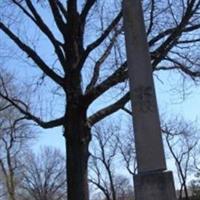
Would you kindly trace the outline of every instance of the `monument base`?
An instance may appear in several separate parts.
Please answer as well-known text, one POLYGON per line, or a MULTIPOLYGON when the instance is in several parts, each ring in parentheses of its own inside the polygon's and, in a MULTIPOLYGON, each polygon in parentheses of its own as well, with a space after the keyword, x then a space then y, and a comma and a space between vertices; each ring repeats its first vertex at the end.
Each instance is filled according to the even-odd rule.
POLYGON ((157 172, 154 172, 142 174, 135 175, 134 179, 135 195, 135 199, 138 200, 176 200, 176 195, 175 190, 173 177, 172 172, 168 171, 161 171, 157 172))

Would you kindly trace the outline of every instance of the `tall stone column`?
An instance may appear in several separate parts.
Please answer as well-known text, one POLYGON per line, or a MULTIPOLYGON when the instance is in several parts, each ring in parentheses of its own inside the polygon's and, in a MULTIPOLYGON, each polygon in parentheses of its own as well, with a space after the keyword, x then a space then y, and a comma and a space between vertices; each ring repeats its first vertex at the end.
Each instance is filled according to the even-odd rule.
POLYGON ((123 11, 125 34, 127 57, 129 75, 131 99, 132 105, 136 152, 138 167, 138 175, 135 176, 135 190, 136 200, 176 200, 172 172, 166 172, 166 167, 160 124, 156 98, 152 72, 152 68, 144 22, 141 0, 123 0, 123 11))

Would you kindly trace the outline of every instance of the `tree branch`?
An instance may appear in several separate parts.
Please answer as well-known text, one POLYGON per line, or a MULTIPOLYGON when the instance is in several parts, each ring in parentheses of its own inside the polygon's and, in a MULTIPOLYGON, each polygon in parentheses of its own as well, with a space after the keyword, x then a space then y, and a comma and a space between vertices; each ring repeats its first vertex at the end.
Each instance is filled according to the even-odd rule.
POLYGON ((88 93, 86 93, 84 97, 86 103, 87 101, 88 105, 90 103, 101 95, 108 90, 108 89, 117 84, 124 81, 128 76, 127 74, 128 70, 127 68, 127 64, 126 62, 122 64, 120 68, 117 69, 114 73, 101 83, 95 87, 88 91, 88 93))
POLYGON ((123 107, 122 110, 126 112, 128 114, 132 116, 133 115, 132 111, 131 111, 125 107, 123 107))
POLYGON ((46 129, 55 127, 60 126, 64 124, 64 117, 63 117, 53 120, 46 122, 42 121, 41 119, 35 116, 28 111, 28 105, 27 105, 23 102, 20 100, 16 99, 12 99, 5 95, 1 92, 0 93, 0 97, 1 97, 7 101, 12 105, 20 112, 26 117, 23 117, 27 120, 31 120, 33 121, 43 128, 45 128, 46 129))
POLYGON ((88 55, 89 55, 89 53, 101 44, 106 38, 117 24, 118 24, 122 17, 122 11, 120 11, 113 21, 111 23, 104 31, 100 37, 95 41, 89 45, 88 46, 86 49, 85 54, 88 55))
POLYGON ((58 4, 57 1, 53 0, 48 0, 52 13, 54 17, 54 19, 59 30, 60 30, 64 37, 65 37, 66 31, 66 25, 62 18, 61 14, 60 13, 59 8, 57 4, 58 4))
POLYGON ((55 82, 61 86, 63 87, 63 78, 61 77, 57 74, 50 68, 47 65, 35 51, 27 45, 20 40, 17 35, 16 35, 8 28, 1 22, 0 23, 0 28, 15 44, 32 59, 43 72, 55 82))
POLYGON ((99 183, 98 183, 95 181, 91 179, 88 180, 88 181, 93 184, 99 189, 102 191, 105 196, 107 200, 110 200, 109 192, 108 192, 106 188, 105 188, 99 183))
POLYGON ((110 43, 106 48, 104 52, 95 64, 94 68, 93 75, 89 83, 86 88, 86 93, 94 87, 97 82, 97 81, 99 77, 100 68, 102 64, 103 64, 110 54, 111 51, 115 43, 117 37, 121 32, 121 30, 118 31, 117 30, 111 39, 110 43))
POLYGON ((66 9, 60 1, 58 0, 57 3, 58 6, 61 12, 67 21, 67 16, 68 14, 66 9))
POLYGON ((87 0, 81 14, 81 20, 84 24, 85 23, 87 16, 89 12, 92 7, 96 2, 96 0, 87 0))
POLYGON ((88 118, 88 121, 87 119, 89 125, 92 126, 96 123, 101 120, 105 117, 111 114, 112 114, 125 106, 125 105, 130 99, 130 95, 128 91, 126 94, 114 103, 98 111, 94 114, 88 118))
POLYGON ((188 6, 186 11, 185 11, 184 15, 181 20, 181 21, 173 31, 169 37, 155 50, 153 54, 157 55, 152 63, 153 68, 155 68, 162 60, 174 46, 174 44, 176 44, 178 40, 181 36, 184 31, 185 28, 186 30, 186 27, 193 15, 195 10, 193 8, 195 4, 195 0, 191 0, 191 1, 188 6))
POLYGON ((187 67, 178 61, 178 60, 170 58, 171 57, 167 57, 166 60, 168 60, 174 64, 174 66, 172 67, 165 67, 167 68, 162 67, 158 67, 157 71, 158 70, 168 70, 168 68, 171 69, 178 69, 180 70, 191 77, 193 79, 199 77, 200 77, 200 71, 193 71, 191 70, 187 67))
POLYGON ((155 4, 155 0, 151 0, 151 5, 150 18, 149 26, 147 32, 147 34, 148 36, 151 31, 153 27, 154 18, 155 4))
POLYGON ((32 12, 33 16, 29 14, 23 6, 21 6, 21 4, 15 1, 14 1, 17 6, 21 8, 26 15, 34 22, 37 26, 48 38, 51 42, 55 49, 55 51, 58 56, 60 62, 63 67, 65 64, 65 59, 61 49, 60 50, 60 45, 61 47, 62 43, 56 39, 51 31, 48 27, 44 22, 39 14, 34 7, 30 0, 26 0, 26 3, 31 12, 32 12))
MULTIPOLYGON (((152 46, 157 42, 167 36, 174 32, 177 28, 178 27, 173 27, 175 28, 171 28, 164 31, 160 33, 149 41, 149 43, 148 43, 150 47, 152 46)), ((200 28, 200 24, 197 24, 189 27, 185 27, 182 31, 183 33, 186 32, 191 32, 196 30, 200 28)))

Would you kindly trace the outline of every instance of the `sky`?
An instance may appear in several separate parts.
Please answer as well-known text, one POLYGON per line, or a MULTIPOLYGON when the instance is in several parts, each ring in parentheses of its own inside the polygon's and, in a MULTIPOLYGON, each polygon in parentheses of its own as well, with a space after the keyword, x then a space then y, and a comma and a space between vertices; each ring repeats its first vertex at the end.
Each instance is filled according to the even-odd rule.
MULTIPOLYGON (((188 120, 196 123, 197 127, 200 119, 200 108, 199 104, 200 100, 200 86, 191 81, 184 86, 185 87, 183 92, 183 83, 181 81, 178 83, 172 81, 172 72, 161 72, 158 79, 158 75, 154 75, 154 80, 158 105, 160 116, 160 118, 165 118, 170 119, 178 117, 183 118, 187 121, 188 120)), ((40 139, 37 141, 36 148, 41 145, 51 145, 62 149, 64 146, 64 141, 63 137, 61 133, 63 128, 53 128, 55 129, 48 130, 40 129, 41 133, 40 139)), ((105 102, 96 102, 97 106, 102 104, 105 102)), ((173 75, 178 77, 178 74, 173 75)))
MULTIPOLYGON (((200 86, 190 83, 186 88, 185 95, 179 90, 182 86, 182 82, 179 82, 180 86, 178 90, 174 82, 174 87, 168 85, 171 80, 171 73, 167 73, 165 72, 159 76, 159 80, 154 74, 154 81, 155 83, 157 100, 159 109, 160 117, 168 120, 172 120, 176 118, 181 119, 183 118, 184 120, 194 122, 194 124, 199 130, 200 110, 199 104, 200 94, 200 86), (162 81, 160 80, 162 77, 162 81)), ((62 135, 62 128, 55 128, 50 130, 41 130, 41 134, 40 134, 38 139, 33 148, 37 151, 39 150, 41 146, 51 146, 55 147, 59 149, 65 154, 65 144, 64 139, 62 135)), ((167 159, 167 169, 174 171, 174 176, 175 184, 178 188, 179 183, 175 168, 175 164, 173 160, 167 159)), ((194 177, 192 176, 188 178, 188 183, 194 177)), ((115 118, 120 115, 114 115, 114 119, 115 118)), ((124 174, 128 175, 124 169, 124 174)), ((123 121, 121 125, 123 128, 123 121)), ((113 116, 109 117, 113 118, 113 116)))
MULTIPOLYGON (((154 79, 155 83, 158 105, 161 118, 166 119, 173 119, 177 117, 184 118, 185 120, 194 121, 198 127, 198 125, 200 118, 200 108, 199 104, 200 94, 200 86, 195 84, 188 78, 185 79, 185 82, 183 82, 178 73, 170 72, 156 72, 154 75, 154 79)), ((33 148, 35 151, 39 151, 40 147, 45 145, 46 146, 52 146, 60 149, 65 154, 65 145, 64 138, 62 134, 62 128, 60 127, 49 130, 46 130, 39 128, 38 133, 38 139, 34 143, 33 148)), ((43 56, 47 56, 44 54, 49 51, 45 46, 45 41, 43 41, 39 48, 42 48, 44 52, 43 56)), ((28 74, 30 69, 25 71, 24 72, 24 67, 21 74, 22 77, 26 77, 26 74, 28 74)), ((95 106, 100 107, 104 102, 100 100, 95 103, 95 106)), ((174 169, 173 163, 169 163, 169 169, 174 169)), ((11 63, 15 65, 15 70, 19 70, 16 63, 11 63)), ((113 116, 118 117, 117 114, 113 116)), ((34 67, 32 70, 35 71, 34 67)), ((37 38, 34 39, 37 40, 37 38)))

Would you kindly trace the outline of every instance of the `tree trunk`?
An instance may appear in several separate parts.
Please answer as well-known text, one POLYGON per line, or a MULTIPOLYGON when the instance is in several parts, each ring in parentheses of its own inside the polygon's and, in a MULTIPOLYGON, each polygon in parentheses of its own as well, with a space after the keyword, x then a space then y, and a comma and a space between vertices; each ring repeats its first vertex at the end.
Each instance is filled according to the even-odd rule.
MULTIPOLYGON (((17 199, 15 197, 15 184, 14 175, 15 177, 14 171, 11 160, 11 156, 10 147, 7 147, 6 150, 7 156, 6 156, 7 158, 8 172, 7 176, 6 173, 5 173, 7 185, 8 196, 8 200, 13 200, 17 199)), ((10 145, 12 145, 11 141, 10 140, 10 145)))
POLYGON ((9 185, 9 182, 7 186, 8 192, 8 200, 16 200, 15 195, 15 190, 13 184, 14 183, 10 183, 9 185), (11 185, 12 185, 12 186, 11 187, 11 185))
POLYGON ((15 200, 15 196, 13 192, 9 191, 8 197, 9 195, 9 200, 15 200))
POLYGON ((68 103, 67 115, 67 119, 65 131, 64 135, 66 140, 67 160, 67 176, 68 196, 68 200, 89 200, 88 181, 88 169, 87 169, 89 153, 88 148, 90 140, 90 129, 87 125, 86 120, 86 109, 81 109, 76 107, 75 104, 72 108, 68 103))

